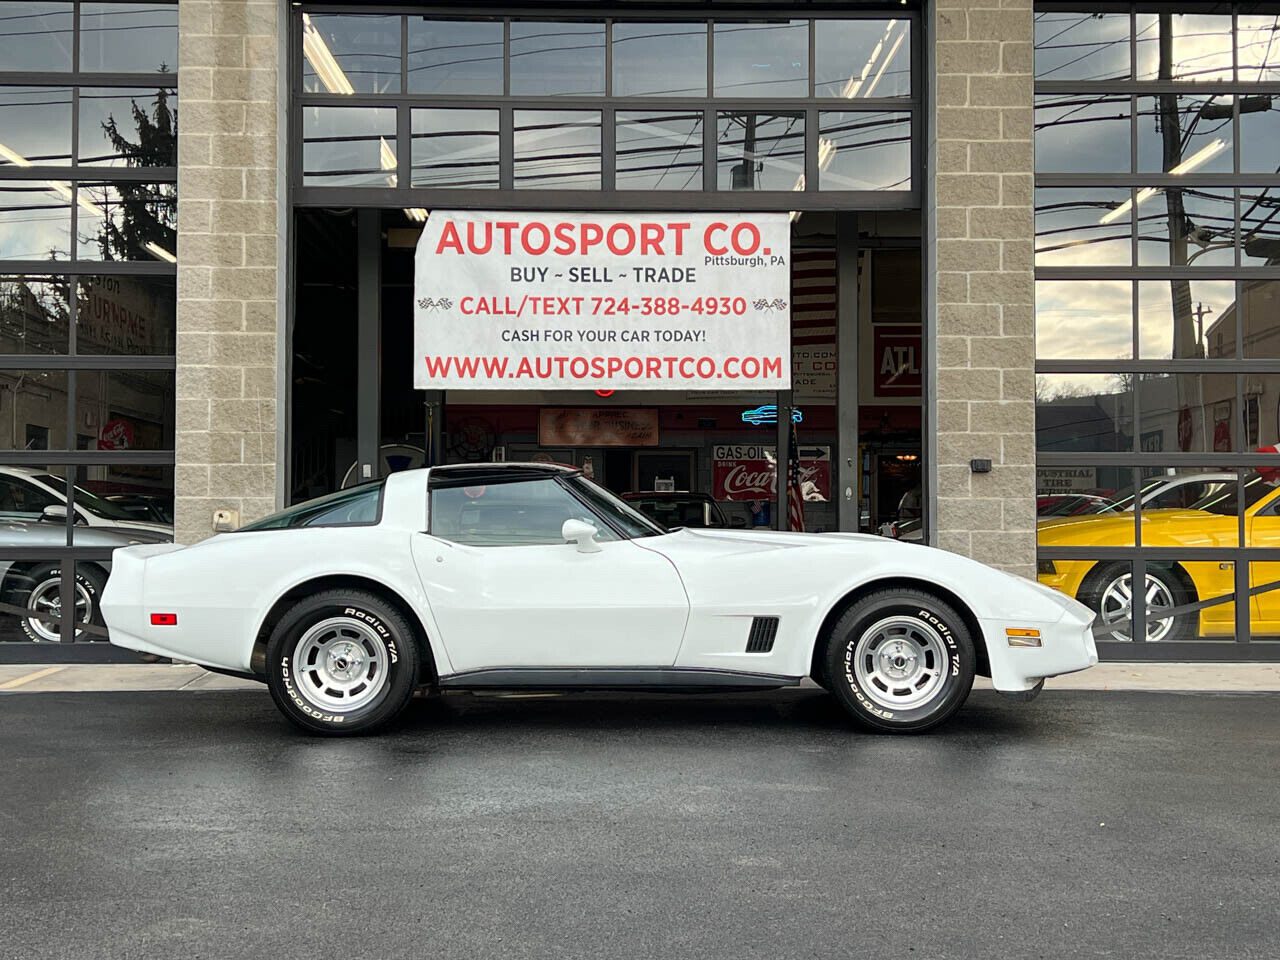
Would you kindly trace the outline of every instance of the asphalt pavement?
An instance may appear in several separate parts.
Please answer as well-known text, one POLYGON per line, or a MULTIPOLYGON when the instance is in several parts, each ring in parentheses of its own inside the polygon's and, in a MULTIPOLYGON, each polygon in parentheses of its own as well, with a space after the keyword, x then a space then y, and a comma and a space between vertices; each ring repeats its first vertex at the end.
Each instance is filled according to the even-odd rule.
POLYGON ((1280 693, 1199 694, 1050 691, 1029 705, 979 691, 945 730, 919 737, 883 737, 852 731, 826 694, 812 690, 706 696, 452 697, 414 702, 406 718, 384 736, 343 740, 309 738, 285 724, 263 690, 7 694, 0 698, 0 958, 434 957, 783 958, 1276 957, 1280 881, 1280 693))

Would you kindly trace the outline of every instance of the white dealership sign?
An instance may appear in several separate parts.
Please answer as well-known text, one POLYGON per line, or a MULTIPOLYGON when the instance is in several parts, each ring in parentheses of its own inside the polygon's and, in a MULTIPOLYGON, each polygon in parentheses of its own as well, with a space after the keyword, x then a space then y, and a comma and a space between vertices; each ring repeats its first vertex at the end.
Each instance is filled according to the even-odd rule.
POLYGON ((528 389, 771 390, 791 387, 789 221, 787 214, 563 214, 433 210, 416 249, 414 298, 414 383, 416 388, 528 389))

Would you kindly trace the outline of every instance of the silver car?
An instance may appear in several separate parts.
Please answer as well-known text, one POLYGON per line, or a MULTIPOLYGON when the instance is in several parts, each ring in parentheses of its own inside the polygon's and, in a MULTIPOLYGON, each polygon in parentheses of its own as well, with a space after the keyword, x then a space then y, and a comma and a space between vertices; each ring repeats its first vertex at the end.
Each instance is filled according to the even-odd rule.
MULTIPOLYGON (((0 602, 52 616, 60 616, 62 608, 60 563, 48 560, 16 561, 9 559, 9 548, 66 548, 66 508, 64 503, 51 503, 44 506, 38 518, 0 505, 0 602)), ((78 508, 74 537, 75 548, 108 549, 136 544, 166 542, 172 539, 171 529, 157 524, 133 523, 111 524, 95 513, 91 522, 78 508)), ((76 563, 75 602, 77 623, 103 625, 98 603, 110 569, 109 561, 83 560, 76 563)), ((55 642, 61 639, 58 625, 30 617, 18 619, 19 633, 11 616, 0 616, 0 640, 29 640, 39 642, 55 642)))

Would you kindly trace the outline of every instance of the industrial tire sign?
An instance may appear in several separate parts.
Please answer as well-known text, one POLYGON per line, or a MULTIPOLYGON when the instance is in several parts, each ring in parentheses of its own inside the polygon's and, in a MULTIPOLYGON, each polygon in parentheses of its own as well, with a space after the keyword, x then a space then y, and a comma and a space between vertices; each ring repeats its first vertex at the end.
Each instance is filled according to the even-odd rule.
POLYGON ((760 391, 790 388, 790 234, 788 214, 555 214, 434 210, 416 248, 414 296, 414 386, 421 389, 611 389, 760 391))

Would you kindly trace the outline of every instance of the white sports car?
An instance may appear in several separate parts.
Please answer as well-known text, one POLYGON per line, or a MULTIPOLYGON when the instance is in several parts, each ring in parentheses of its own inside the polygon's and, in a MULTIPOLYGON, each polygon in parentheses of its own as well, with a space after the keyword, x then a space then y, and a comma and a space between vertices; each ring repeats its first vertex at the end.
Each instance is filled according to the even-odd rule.
POLYGON ((369 731, 401 713, 416 689, 597 689, 722 691, 793 686, 812 676, 862 725, 886 732, 921 731, 949 718, 966 699, 976 673, 990 675, 997 690, 1023 700, 1037 692, 1044 678, 1096 664, 1092 610, 1048 588, 940 550, 863 535, 662 528, 575 470, 550 464, 449 465, 408 471, 305 503, 191 547, 163 544, 117 548, 102 605, 112 643, 263 680, 286 717, 308 730, 338 735, 369 731))

